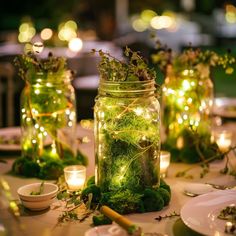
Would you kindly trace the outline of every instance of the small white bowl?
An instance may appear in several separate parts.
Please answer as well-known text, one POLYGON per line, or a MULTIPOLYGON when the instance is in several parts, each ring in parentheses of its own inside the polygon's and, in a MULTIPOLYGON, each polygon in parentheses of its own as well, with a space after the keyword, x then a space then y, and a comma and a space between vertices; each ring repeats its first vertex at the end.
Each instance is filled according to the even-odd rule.
POLYGON ((21 204, 22 202, 23 206, 31 210, 32 211, 39 211, 49 208, 50 206, 54 201, 56 197, 52 197, 54 198, 48 200, 42 201, 26 201, 21 199, 21 204))
POLYGON ((48 208, 50 205, 54 200, 58 191, 58 186, 54 184, 50 183, 44 183, 43 191, 42 194, 38 195, 31 195, 32 191, 36 192, 39 191, 41 183, 32 183, 34 184, 25 185, 21 187, 17 190, 17 192, 22 203, 25 207, 30 209, 33 210, 42 210, 48 208))

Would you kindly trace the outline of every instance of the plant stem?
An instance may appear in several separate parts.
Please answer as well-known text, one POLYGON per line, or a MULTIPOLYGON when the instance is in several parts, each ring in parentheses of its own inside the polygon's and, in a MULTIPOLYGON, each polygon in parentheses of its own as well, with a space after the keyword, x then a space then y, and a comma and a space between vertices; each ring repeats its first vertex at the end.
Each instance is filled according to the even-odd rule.
MULTIPOLYGON (((189 171, 199 166, 199 165, 206 164, 207 164, 216 159, 222 156, 223 154, 223 156, 227 156, 230 151, 231 153, 231 151, 236 149, 236 145, 234 146, 229 148, 229 150, 225 152, 215 155, 209 158, 204 160, 199 163, 198 162, 198 166, 195 166, 187 168, 184 170, 178 173, 183 173, 184 176, 188 171, 189 171)), ((179 177, 177 172, 176 177, 179 177)))

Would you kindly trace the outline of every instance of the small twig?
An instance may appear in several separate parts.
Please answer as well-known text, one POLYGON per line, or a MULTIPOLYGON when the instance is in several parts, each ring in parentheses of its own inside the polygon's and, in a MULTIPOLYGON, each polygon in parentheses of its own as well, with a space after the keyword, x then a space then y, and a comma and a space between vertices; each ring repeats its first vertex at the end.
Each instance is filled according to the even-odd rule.
POLYGON ((234 152, 236 148, 236 144, 235 146, 229 148, 229 150, 223 153, 218 154, 211 157, 207 159, 200 162, 200 164, 199 162, 197 166, 192 166, 188 168, 185 169, 185 170, 178 172, 177 172, 175 176, 178 177, 182 177, 186 175, 186 173, 193 169, 197 167, 199 167, 199 165, 202 165, 207 164, 216 159, 217 159, 223 155, 223 156, 227 156, 233 149, 234 152))
POLYGON ((155 218, 155 220, 160 221, 163 219, 175 217, 179 216, 178 217, 181 215, 178 213, 176 213, 175 211, 169 214, 167 214, 163 216, 159 215, 159 216, 155 218))

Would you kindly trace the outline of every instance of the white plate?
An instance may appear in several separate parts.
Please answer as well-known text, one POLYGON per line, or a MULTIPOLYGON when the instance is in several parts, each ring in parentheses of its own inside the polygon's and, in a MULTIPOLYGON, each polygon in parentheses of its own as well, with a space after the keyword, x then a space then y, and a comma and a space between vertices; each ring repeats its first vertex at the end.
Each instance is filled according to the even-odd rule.
POLYGON ((236 204, 236 190, 221 190, 201 195, 190 200, 182 207, 180 214, 183 221, 188 227, 202 234, 207 235, 227 236, 229 235, 224 233, 225 225, 226 221, 217 218, 221 210, 227 206, 231 204, 236 204))
POLYGON ((110 225, 104 225, 95 227, 90 229, 85 232, 85 236, 117 236, 128 236, 128 233, 123 229, 119 226, 114 224, 110 225))
POLYGON ((11 139, 16 139, 17 141, 17 143, 0 143, 0 151, 20 151, 21 149, 20 138, 21 140, 21 132, 20 127, 10 127, 8 128, 4 128, 0 129, 0 139, 2 139, 6 141, 11 141, 11 139))
POLYGON ((229 98, 223 97, 221 98, 215 98, 213 108, 213 114, 216 115, 228 118, 236 118, 236 98, 229 98))
MULTIPOLYGON (((21 139, 21 131, 20 127, 9 127, 7 128, 1 128, 0 131, 0 139, 4 140, 6 143, 4 143, 0 142, 0 151, 21 151, 21 143, 20 145, 21 139), (17 141, 17 143, 10 143, 12 139, 16 139, 17 141)), ((93 131, 88 129, 85 129, 80 126, 77 126, 77 139, 80 140, 78 147, 82 146, 85 144, 90 144, 91 140, 93 137, 93 131)), ((46 142, 50 143, 50 140, 46 141, 46 142)))

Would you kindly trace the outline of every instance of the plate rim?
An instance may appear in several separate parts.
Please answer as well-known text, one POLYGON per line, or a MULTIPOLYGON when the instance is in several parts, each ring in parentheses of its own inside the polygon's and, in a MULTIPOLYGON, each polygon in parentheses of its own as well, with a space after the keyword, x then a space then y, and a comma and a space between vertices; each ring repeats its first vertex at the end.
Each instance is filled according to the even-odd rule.
POLYGON ((232 105, 234 105, 236 108, 236 97, 215 97, 214 100, 212 109, 212 113, 215 115, 216 115, 228 118, 236 118, 236 111, 226 112, 225 107, 232 105), (221 105, 217 105, 217 103, 222 103, 221 105))
MULTIPOLYGON (((11 127, 5 127, 0 129, 0 136, 5 134, 6 132, 6 137, 9 132, 10 132, 10 134, 20 135, 21 137, 21 127, 19 126, 13 126, 11 127)), ((7 151, 11 152, 12 151, 21 151, 21 143, 17 144, 0 144, 0 151, 5 151, 3 152, 7 151)))
MULTIPOLYGON (((186 218, 185 214, 186 208, 190 206, 193 207, 193 204, 199 203, 201 201, 205 199, 205 200, 209 197, 215 195, 216 195, 216 197, 222 196, 222 192, 223 194, 228 196, 227 193, 229 194, 230 193, 234 196, 236 201, 236 190, 232 189, 229 190, 219 190, 204 194, 198 196, 191 199, 185 203, 182 207, 180 211, 180 216, 185 225, 196 232, 200 233, 204 235, 212 235, 212 233, 214 233, 210 227, 206 229, 205 227, 197 227, 189 221, 186 218)), ((201 213, 202 217, 206 218, 207 220, 207 214, 201 213)), ((194 218, 194 215, 192 214, 193 210, 191 213, 191 217, 194 218)), ((227 235, 223 233, 224 234, 220 234, 220 236, 227 235)), ((208 210, 208 214, 210 213, 208 210)), ((213 208, 212 210, 214 210, 213 208)))

